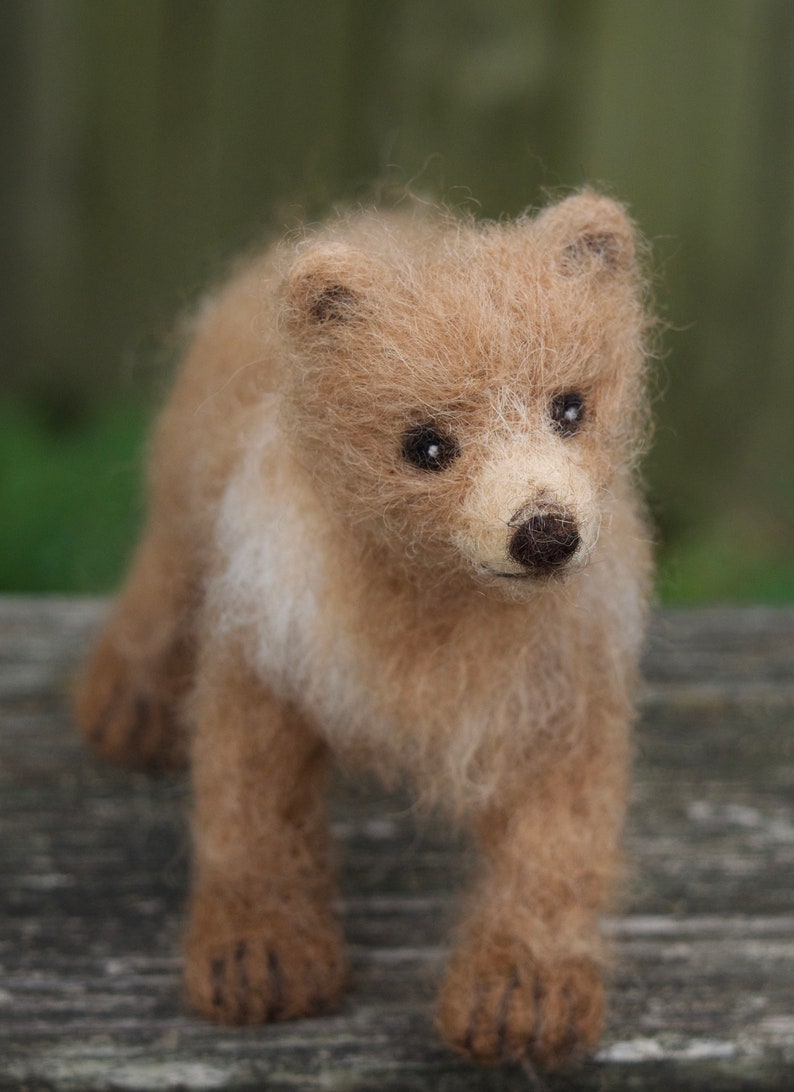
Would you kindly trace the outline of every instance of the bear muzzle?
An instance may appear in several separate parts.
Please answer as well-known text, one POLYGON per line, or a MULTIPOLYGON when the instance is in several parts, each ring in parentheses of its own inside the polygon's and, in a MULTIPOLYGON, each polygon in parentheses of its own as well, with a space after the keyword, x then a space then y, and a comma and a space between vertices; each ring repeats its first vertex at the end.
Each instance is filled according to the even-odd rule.
POLYGON ((525 508, 516 514, 510 522, 513 532, 508 545, 508 553, 511 559, 521 566, 524 572, 514 574, 504 573, 505 576, 544 575, 563 569, 573 557, 579 548, 581 540, 576 520, 565 507, 555 506, 530 514, 525 508))

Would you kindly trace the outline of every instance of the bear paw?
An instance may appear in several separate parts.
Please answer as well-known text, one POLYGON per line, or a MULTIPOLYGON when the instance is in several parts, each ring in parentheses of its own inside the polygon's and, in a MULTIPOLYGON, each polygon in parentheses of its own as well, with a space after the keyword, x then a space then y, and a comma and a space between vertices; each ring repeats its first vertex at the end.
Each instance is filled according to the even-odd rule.
POLYGON ((138 684, 130 677, 129 666, 122 656, 106 645, 99 650, 77 696, 77 714, 83 735, 90 749, 100 757, 121 766, 153 772, 183 769, 187 763, 186 735, 175 715, 173 702, 161 695, 153 685, 138 684))
POLYGON ((220 1024, 248 1025, 314 1015, 337 1008, 345 991, 347 975, 341 932, 334 922, 324 921, 316 912, 305 914, 270 914, 264 908, 256 928, 243 929, 224 936, 211 936, 193 927, 186 946, 185 985, 188 1003, 204 1017, 220 1024))
POLYGON ((526 949, 513 951, 513 959, 501 944, 498 957, 488 962, 485 951, 459 953, 453 958, 441 993, 437 1015, 437 1027, 444 1039, 472 1060, 487 1064, 532 1062, 550 1070, 582 1055, 598 1041, 603 1026, 604 1000, 600 968, 594 960, 586 956, 557 957, 554 961, 535 959, 526 949))

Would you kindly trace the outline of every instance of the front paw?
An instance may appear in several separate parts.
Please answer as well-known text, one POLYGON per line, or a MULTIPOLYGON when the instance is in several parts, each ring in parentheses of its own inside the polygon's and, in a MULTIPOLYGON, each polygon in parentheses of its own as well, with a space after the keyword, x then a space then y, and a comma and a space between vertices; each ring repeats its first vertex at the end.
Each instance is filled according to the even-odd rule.
POLYGON ((603 987, 599 965, 588 956, 557 956, 552 959, 535 958, 524 946, 509 943, 461 950, 454 955, 441 993, 437 1015, 437 1027, 445 1040, 472 1060, 486 1064, 527 1061, 550 1070, 584 1054, 597 1043, 603 1027, 604 1007, 603 987))
POLYGON ((185 961, 185 987, 189 1004, 207 1019, 223 1024, 247 1025, 314 1015, 334 1009, 340 1004, 345 990, 347 974, 341 931, 336 922, 317 912, 315 907, 282 909, 264 906, 256 916, 256 922, 235 926, 234 921, 202 923, 200 914, 194 914, 186 946, 185 961))

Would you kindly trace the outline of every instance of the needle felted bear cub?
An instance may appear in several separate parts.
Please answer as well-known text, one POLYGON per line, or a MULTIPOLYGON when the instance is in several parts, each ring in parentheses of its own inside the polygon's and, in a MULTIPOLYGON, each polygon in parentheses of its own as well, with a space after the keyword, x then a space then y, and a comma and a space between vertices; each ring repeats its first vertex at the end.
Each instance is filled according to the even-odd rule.
POLYGON ((195 316, 189 349, 154 441, 148 523, 129 575, 82 680, 77 704, 82 729, 94 751, 121 763, 156 768, 190 763, 194 794, 194 857, 185 971, 188 1000, 204 1016, 226 1023, 250 1023, 319 1013, 338 1004, 346 987, 346 966, 330 865, 324 795, 330 755, 408 777, 419 794, 465 823, 483 859, 441 987, 436 1025, 448 1043, 483 1063, 517 1059, 550 1067, 593 1046, 602 1028, 602 951, 597 925, 617 866, 635 673, 650 573, 648 539, 633 479, 644 428, 647 316, 632 224, 621 205, 588 190, 512 223, 476 223, 448 214, 352 214, 247 263, 195 316))

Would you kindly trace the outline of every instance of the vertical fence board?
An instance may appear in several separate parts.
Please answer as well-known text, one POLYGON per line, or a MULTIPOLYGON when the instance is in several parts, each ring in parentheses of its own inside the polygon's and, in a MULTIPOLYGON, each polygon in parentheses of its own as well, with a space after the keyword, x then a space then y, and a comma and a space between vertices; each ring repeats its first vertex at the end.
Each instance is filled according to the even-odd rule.
POLYGON ((794 389, 794 63, 794 6, 782 0, 667 0, 662 4, 614 0, 433 0, 383 0, 294 0, 289 5, 245 0, 3 0, 0 52, 6 119, 1 179, 6 260, 0 267, 4 330, 3 381, 65 419, 104 396, 145 385, 153 341, 229 252, 275 227, 313 216, 393 172, 416 189, 463 201, 470 192, 485 215, 514 213, 549 189, 600 179, 628 200, 665 260, 660 294, 677 329, 667 341, 673 350, 651 475, 658 493, 668 498, 661 516, 669 535, 699 523, 740 527, 741 548, 750 552, 775 539, 782 557, 794 524, 790 428, 768 409, 792 403, 794 389))

